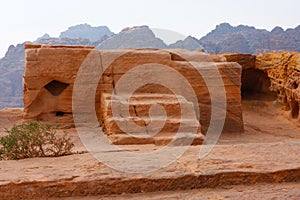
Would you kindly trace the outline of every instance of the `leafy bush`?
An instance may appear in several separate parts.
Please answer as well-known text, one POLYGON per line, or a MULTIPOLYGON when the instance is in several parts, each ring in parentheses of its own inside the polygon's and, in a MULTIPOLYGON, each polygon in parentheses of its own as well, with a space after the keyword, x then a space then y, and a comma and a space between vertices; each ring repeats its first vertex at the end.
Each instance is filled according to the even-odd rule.
POLYGON ((0 138, 0 145, 2 146, 0 149, 0 159, 8 160, 11 159, 19 159, 36 157, 57 156, 61 156, 71 154, 71 150, 74 145, 66 134, 65 132, 63 136, 57 136, 56 133, 57 128, 53 126, 39 122, 29 122, 19 125, 14 126, 9 130, 5 130, 9 135, 0 138))

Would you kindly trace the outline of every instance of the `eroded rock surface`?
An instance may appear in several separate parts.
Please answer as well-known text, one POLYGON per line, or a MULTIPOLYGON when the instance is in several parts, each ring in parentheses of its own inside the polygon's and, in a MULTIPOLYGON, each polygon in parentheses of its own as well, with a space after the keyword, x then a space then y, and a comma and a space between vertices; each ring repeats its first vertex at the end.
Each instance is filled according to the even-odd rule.
MULTIPOLYGON (((140 105, 140 109, 148 110, 143 117, 137 115, 137 124, 142 121, 146 122, 149 117, 149 105, 159 104, 166 106, 167 110, 172 111, 174 115, 182 116, 179 111, 172 107, 173 102, 169 99, 179 99, 183 96, 188 105, 197 97, 198 108, 193 104, 188 112, 193 114, 194 119, 187 117, 170 119, 163 129, 167 132, 173 132, 175 124, 181 124, 185 121, 197 121, 202 133, 206 133, 211 122, 212 110, 212 98, 216 106, 213 110, 219 113, 224 112, 226 116, 223 132, 243 132, 243 126, 240 91, 241 68, 237 63, 225 62, 224 57, 211 56, 199 51, 191 51, 175 49, 171 50, 129 49, 110 51, 99 51, 89 47, 79 46, 75 47, 61 46, 45 46, 38 44, 27 44, 25 48, 26 60, 26 68, 24 76, 24 118, 30 120, 41 120, 49 122, 62 124, 66 127, 73 126, 72 109, 72 95, 74 83, 79 69, 82 64, 92 65, 96 66, 84 75, 85 79, 82 83, 88 86, 81 91, 80 98, 88 98, 89 87, 97 87, 95 98, 95 105, 90 105, 91 109, 95 109, 100 123, 108 131, 107 135, 112 135, 109 131, 114 122, 109 122, 110 116, 105 101, 107 94, 127 95, 126 92, 118 91, 115 87, 123 75, 131 75, 131 85, 136 84, 141 81, 149 79, 149 84, 141 85, 132 95, 140 96, 135 104, 140 105), (180 74, 192 88, 194 94, 185 95, 187 88, 183 86, 182 80, 175 76, 174 71, 180 74), (103 70, 102 78, 95 84, 90 83, 95 70, 103 70), (158 74, 159 78, 168 83, 170 87, 150 83, 156 80, 155 74, 158 74), (132 71, 138 66, 145 66, 140 72, 132 71), (88 55, 94 55, 97 60, 87 60, 88 55), (155 100, 151 104, 143 103, 151 98, 155 100), (220 87, 225 88, 223 96, 219 91, 220 87), (222 107, 222 103, 227 106, 226 110, 222 107), (210 96, 214 94, 214 99, 210 96)), ((222 116, 218 114, 212 117, 215 122, 222 121, 222 116)), ((79 112, 91 112, 83 109, 79 112)), ((128 120, 121 116, 123 121, 128 120)), ((121 140, 115 140, 118 144, 121 140)))
POLYGON ((283 106, 283 110, 290 111, 290 117, 296 119, 300 120, 299 110, 300 98, 300 89, 299 85, 300 81, 300 52, 270 52, 256 55, 246 54, 223 54, 227 61, 234 62, 238 62, 242 67, 242 93, 243 97, 250 98, 266 95, 272 96, 277 95, 277 101, 283 106))
POLYGON ((24 76, 24 118, 28 120, 40 120, 48 122, 64 124, 65 126, 69 126, 73 123, 72 112, 72 89, 76 76, 75 76, 81 64, 93 48, 89 47, 66 47, 68 46, 60 47, 50 47, 44 48, 40 45, 32 45, 28 44, 25 45, 26 65, 24 76))
POLYGON ((256 67, 265 71, 270 79, 271 83, 270 90, 277 92, 278 96, 278 101, 282 104, 284 109, 290 111, 291 117, 300 120, 299 110, 300 98, 300 86, 299 88, 300 80, 300 52, 279 52, 277 53, 267 53, 258 55, 256 61, 256 67))

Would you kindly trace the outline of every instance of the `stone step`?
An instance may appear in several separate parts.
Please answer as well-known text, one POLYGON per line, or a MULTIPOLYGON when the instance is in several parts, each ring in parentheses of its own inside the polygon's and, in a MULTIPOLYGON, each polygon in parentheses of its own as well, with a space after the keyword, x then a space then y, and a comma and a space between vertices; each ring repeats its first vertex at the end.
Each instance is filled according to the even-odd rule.
MULTIPOLYGON (((182 104, 174 103, 154 103, 148 104, 138 103, 127 103, 119 102, 115 104, 115 105, 117 109, 115 109, 113 114, 112 109, 110 105, 106 110, 106 115, 107 117, 114 116, 125 116, 123 115, 128 113, 128 109, 131 116, 144 117, 149 116, 149 112, 152 106, 155 105, 161 105, 165 111, 165 113, 168 117, 175 118, 180 118, 182 115, 182 110, 184 113, 184 117, 187 118, 195 118, 195 111, 192 103, 186 103, 182 104)), ((154 110, 153 114, 157 113, 157 111, 155 112, 154 110)))
POLYGON ((170 94, 136 94, 131 96, 128 101, 120 96, 116 96, 112 99, 112 95, 103 93, 101 98, 102 120, 102 126, 111 143, 118 145, 141 144, 147 144, 166 145, 172 141, 176 145, 186 145, 185 139, 193 138, 191 136, 196 135, 193 144, 202 144, 204 137, 201 133, 201 127, 199 122, 196 117, 193 104, 181 96, 178 96, 170 94), (155 106, 153 111, 152 106, 156 105, 161 105, 165 112, 159 112, 162 110, 155 110, 155 106), (112 103, 116 107, 113 114, 112 107, 112 103), (174 140, 175 134, 178 138, 174 140), (179 131, 185 134, 178 134, 179 131))
POLYGON ((111 144, 118 145, 134 145, 149 144, 153 144, 155 143, 153 138, 152 137, 138 138, 130 135, 124 134, 112 134, 114 135, 109 135, 108 138, 111 144))
POLYGON ((193 133, 200 132, 200 124, 197 120, 193 119, 175 119, 169 118, 171 119, 157 118, 151 118, 153 119, 147 118, 131 117, 129 118, 109 118, 104 121, 104 125, 106 130, 106 135, 131 133, 134 134, 144 134, 145 132, 151 134, 160 133, 158 134, 170 133, 174 133, 178 132, 179 127, 181 126, 181 131, 193 133))
MULTIPOLYGON (((137 101, 146 102, 156 100, 162 100, 162 101, 166 100, 170 102, 173 101, 177 101, 177 99, 181 101, 186 101, 185 98, 180 95, 168 94, 150 93, 146 93, 144 94, 136 94, 129 96, 130 98, 131 101, 137 101)), ((102 96, 102 98, 111 100, 112 96, 111 94, 107 93, 103 93, 102 96)), ((121 95, 115 95, 115 99, 121 100, 124 99, 121 95)), ((122 95, 124 96, 128 96, 128 95, 122 95)))
POLYGON ((135 137, 131 135, 123 134, 119 134, 109 135, 108 138, 111 143, 115 145, 128 145, 128 144, 132 145, 149 144, 153 144, 159 146, 164 146, 169 144, 172 146, 183 146, 196 145, 200 145, 204 142, 205 136, 201 134, 196 134, 194 135, 190 133, 178 133, 178 135, 170 134, 152 137, 135 137))
POLYGON ((111 95, 107 95, 102 99, 102 103, 103 117, 105 118, 113 116, 113 115, 118 117, 123 116, 127 114, 129 109, 130 116, 144 117, 149 116, 149 111, 153 105, 158 105, 162 106, 168 116, 168 117, 175 118, 181 117, 182 115, 181 111, 184 111, 184 118, 195 118, 195 114, 194 105, 190 102, 186 101, 183 97, 179 96, 172 95, 150 94, 152 95, 145 94, 147 95, 135 95, 131 97, 129 102, 121 98, 119 99, 115 99, 111 100, 111 95), (112 113, 112 103, 114 107, 115 105, 114 113, 112 113))

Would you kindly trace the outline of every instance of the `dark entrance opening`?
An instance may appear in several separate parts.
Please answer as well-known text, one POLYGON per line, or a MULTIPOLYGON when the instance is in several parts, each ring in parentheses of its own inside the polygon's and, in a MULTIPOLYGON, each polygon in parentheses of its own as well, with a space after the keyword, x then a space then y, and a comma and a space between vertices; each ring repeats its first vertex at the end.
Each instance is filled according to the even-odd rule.
POLYGON ((64 116, 65 113, 60 111, 57 111, 56 114, 57 118, 58 117, 64 116))
POLYGON ((43 87, 48 90, 53 96, 59 96, 69 85, 69 84, 54 80, 50 82, 43 87))
POLYGON ((248 70, 243 70, 242 75, 242 84, 241 91, 242 99, 271 100, 276 100, 277 96, 275 92, 271 92, 269 89, 270 85, 270 80, 266 73, 260 70, 254 69, 246 69, 248 70))

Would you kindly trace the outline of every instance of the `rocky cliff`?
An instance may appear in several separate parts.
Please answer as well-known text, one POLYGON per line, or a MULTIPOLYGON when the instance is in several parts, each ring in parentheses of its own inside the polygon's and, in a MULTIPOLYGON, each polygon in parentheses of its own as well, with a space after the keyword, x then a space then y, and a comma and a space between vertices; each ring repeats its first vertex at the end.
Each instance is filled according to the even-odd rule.
POLYGON ((262 54, 257 56, 256 63, 257 68, 264 70, 268 75, 270 79, 271 83, 270 90, 275 91, 278 95, 278 101, 283 105, 283 109, 290 111, 290 117, 300 120, 299 110, 300 102, 300 86, 299 88, 300 80, 300 53, 292 52, 284 52, 280 53, 268 53, 262 54))
POLYGON ((275 100, 282 105, 282 109, 288 111, 291 119, 297 119, 300 123, 300 112, 299 108, 300 104, 300 89, 299 85, 300 81, 300 52, 270 52, 268 53, 259 54, 255 56, 250 54, 221 54, 226 57, 227 61, 238 62, 243 67, 242 80, 242 94, 244 98, 266 98, 275 100))

